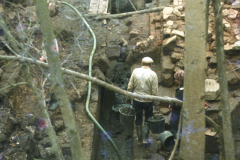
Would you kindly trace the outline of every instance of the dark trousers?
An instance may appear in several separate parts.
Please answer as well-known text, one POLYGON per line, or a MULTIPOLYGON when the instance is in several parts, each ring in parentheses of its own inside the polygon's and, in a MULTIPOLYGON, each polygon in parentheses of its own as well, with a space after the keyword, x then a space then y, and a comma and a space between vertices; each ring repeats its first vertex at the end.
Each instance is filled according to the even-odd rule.
POLYGON ((153 114, 153 102, 141 102, 133 100, 133 107, 135 108, 136 114, 136 119, 135 124, 139 126, 142 125, 143 119, 143 109, 145 112, 145 122, 148 122, 148 120, 153 114))

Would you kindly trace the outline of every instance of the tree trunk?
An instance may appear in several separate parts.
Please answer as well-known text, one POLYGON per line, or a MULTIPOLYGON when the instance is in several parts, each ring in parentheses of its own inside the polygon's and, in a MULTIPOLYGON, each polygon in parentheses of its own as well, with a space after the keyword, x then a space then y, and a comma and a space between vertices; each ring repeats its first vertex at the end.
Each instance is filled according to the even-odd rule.
POLYGON ((217 67, 220 86, 220 93, 222 112, 222 116, 223 136, 224 146, 221 146, 224 148, 224 152, 225 160, 234 160, 234 142, 232 132, 231 113, 230 109, 230 105, 228 93, 228 86, 226 76, 225 58, 224 51, 223 27, 222 18, 222 7, 220 3, 220 0, 213 0, 214 11, 215 21, 215 26, 216 42, 217 62, 217 67))
POLYGON ((63 79, 63 75, 59 61, 58 48, 54 35, 53 31, 52 22, 49 15, 49 11, 47 7, 47 1, 45 0, 35 0, 34 2, 36 6, 37 16, 39 20, 43 39, 44 41, 44 46, 47 53, 48 62, 50 67, 49 66, 50 74, 50 81, 53 88, 54 94, 56 95, 61 111, 66 129, 67 134, 69 139, 69 143, 71 148, 72 158, 74 160, 82 160, 84 159, 84 155, 82 149, 82 145, 79 132, 80 128, 76 125, 75 116, 72 110, 63 79))
POLYGON ((193 160, 204 160, 205 142, 205 108, 204 104, 205 80, 206 74, 205 70, 206 66, 206 41, 207 31, 206 33, 207 22, 206 11, 208 3, 207 1, 200 1, 186 0, 186 4, 185 29, 186 34, 185 41, 185 60, 184 93, 182 125, 182 138, 180 146, 180 151, 179 158, 186 160, 190 159, 193 160))

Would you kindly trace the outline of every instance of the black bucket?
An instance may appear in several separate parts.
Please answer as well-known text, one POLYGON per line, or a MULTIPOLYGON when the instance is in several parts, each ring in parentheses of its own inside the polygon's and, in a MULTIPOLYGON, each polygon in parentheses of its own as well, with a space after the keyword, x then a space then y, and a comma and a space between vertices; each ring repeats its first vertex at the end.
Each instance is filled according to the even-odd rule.
POLYGON ((165 128, 165 117, 161 116, 152 116, 154 117, 150 117, 148 120, 148 121, 150 125, 151 132, 154 134, 158 134, 164 132, 165 128))
POLYGON ((171 132, 167 131, 164 132, 160 134, 160 139, 162 147, 163 150, 168 151, 172 151, 174 147, 175 143, 173 134, 171 132))
POLYGON ((128 107, 123 107, 119 109, 120 115, 120 122, 122 125, 129 126, 133 126, 133 124, 135 116, 136 113, 134 108, 128 107))

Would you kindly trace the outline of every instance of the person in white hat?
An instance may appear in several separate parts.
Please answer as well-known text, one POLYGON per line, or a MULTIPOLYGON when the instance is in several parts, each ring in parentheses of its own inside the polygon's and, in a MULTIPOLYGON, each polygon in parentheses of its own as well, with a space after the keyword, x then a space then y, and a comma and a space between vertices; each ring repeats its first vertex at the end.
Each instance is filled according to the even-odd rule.
MULTIPOLYGON (((151 68, 153 61, 150 57, 144 57, 142 60, 142 66, 141 68, 137 68, 133 70, 128 86, 127 91, 136 93, 142 95, 152 95, 157 96, 158 88, 158 80, 157 75, 153 70, 152 72, 151 68)), ((153 114, 153 101, 136 98, 134 98, 133 101, 133 107, 135 108, 136 114, 136 121, 135 121, 137 133, 138 141, 138 145, 140 145, 143 143, 148 144, 146 143, 150 143, 148 140, 149 133, 150 129, 149 125, 148 120, 153 114), (143 109, 145 112, 144 133, 143 137, 145 138, 143 140, 142 138, 142 131, 143 113, 143 109)), ((130 99, 131 98, 127 97, 126 102, 129 103, 130 99)))

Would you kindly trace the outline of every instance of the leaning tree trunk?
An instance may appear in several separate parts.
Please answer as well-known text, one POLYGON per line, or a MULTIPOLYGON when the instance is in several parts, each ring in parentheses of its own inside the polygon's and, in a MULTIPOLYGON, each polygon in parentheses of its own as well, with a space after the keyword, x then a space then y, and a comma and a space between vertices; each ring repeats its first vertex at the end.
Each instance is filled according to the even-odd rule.
POLYGON ((225 160, 234 160, 234 144, 232 132, 232 125, 231 120, 230 105, 228 93, 228 86, 226 76, 225 58, 224 51, 223 27, 222 18, 222 7, 220 3, 220 0, 213 0, 214 11, 215 21, 215 26, 216 42, 217 62, 217 67, 220 86, 220 95, 222 110, 222 116, 223 136, 224 146, 222 146, 224 150, 224 152, 225 160))
POLYGON ((75 116, 72 110, 63 79, 63 75, 59 61, 58 48, 55 37, 54 36, 52 24, 49 14, 49 11, 47 7, 47 1, 45 0, 35 0, 34 2, 36 6, 37 16, 39 20, 45 49, 47 53, 48 62, 50 66, 49 71, 50 69, 50 81, 53 88, 54 94, 56 95, 61 111, 66 129, 67 134, 69 139, 69 143, 71 148, 72 158, 74 160, 83 160, 84 158, 83 152, 82 149, 82 145, 79 132, 80 128, 76 126, 75 116))
POLYGON ((204 99, 205 83, 206 71, 205 73, 206 63, 205 59, 206 57, 206 38, 207 34, 206 30, 207 22, 206 11, 208 3, 206 1, 186 0, 186 6, 185 26, 186 30, 185 45, 185 62, 184 93, 182 125, 182 138, 180 146, 180 151, 179 158, 186 160, 204 160, 205 140, 205 112, 204 99))

